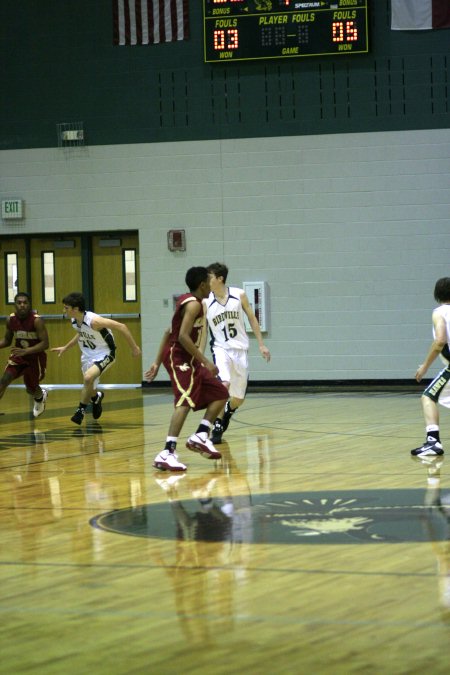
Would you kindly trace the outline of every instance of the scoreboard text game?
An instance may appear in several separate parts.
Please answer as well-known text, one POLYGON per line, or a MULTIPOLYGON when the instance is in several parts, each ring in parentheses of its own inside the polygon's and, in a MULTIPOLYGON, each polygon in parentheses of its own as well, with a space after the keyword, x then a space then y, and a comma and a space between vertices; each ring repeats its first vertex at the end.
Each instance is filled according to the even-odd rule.
POLYGON ((204 62, 217 62, 330 55, 368 53, 368 15, 367 0, 304 1, 300 0, 203 0, 204 34, 204 62))

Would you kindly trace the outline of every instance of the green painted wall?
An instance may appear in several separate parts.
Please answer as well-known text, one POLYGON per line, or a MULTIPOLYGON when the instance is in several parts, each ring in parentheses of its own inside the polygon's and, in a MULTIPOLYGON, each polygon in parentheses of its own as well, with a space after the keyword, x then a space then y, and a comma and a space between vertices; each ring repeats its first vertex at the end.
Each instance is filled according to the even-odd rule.
POLYGON ((390 0, 372 0, 370 26, 371 53, 366 55, 212 64, 203 64, 202 12, 200 0, 190 0, 191 39, 185 42, 137 47, 113 47, 111 0, 0 0, 1 101, 0 112, 0 150, 57 146, 57 123, 83 121, 87 145, 316 134, 448 127, 450 122, 449 102, 450 30, 406 32, 390 31, 390 0))

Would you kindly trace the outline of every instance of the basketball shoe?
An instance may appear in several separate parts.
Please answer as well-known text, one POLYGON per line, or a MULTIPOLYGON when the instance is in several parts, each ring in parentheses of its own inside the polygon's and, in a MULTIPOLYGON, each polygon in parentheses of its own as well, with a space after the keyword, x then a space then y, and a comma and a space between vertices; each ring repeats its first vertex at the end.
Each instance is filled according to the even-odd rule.
POLYGON ((99 391, 95 399, 92 403, 92 411, 93 419, 98 419, 101 417, 102 413, 102 401, 104 397, 104 392, 100 391, 99 391))
POLYGON ((71 417, 71 421, 79 425, 83 422, 85 414, 85 409, 80 407, 78 407, 75 412, 73 416, 71 417))
POLYGON ((212 442, 207 437, 205 431, 200 433, 196 433, 190 436, 186 443, 186 447, 191 450, 199 453, 204 457, 211 459, 221 459, 221 453, 217 451, 212 442))
POLYGON ((224 433, 228 428, 231 418, 235 411, 231 411, 230 407, 230 403, 228 400, 225 406, 224 413, 223 417, 221 421, 222 429, 222 433, 224 433))
POLYGON ((411 450, 411 455, 419 457, 428 456, 440 456, 444 454, 443 445, 432 436, 428 436, 425 442, 421 447, 411 450))
POLYGON ((218 444, 222 443, 222 435, 224 430, 222 426, 222 424, 220 418, 217 418, 214 424, 214 426, 211 435, 211 442, 214 444, 218 444))
POLYGON ((48 393, 46 389, 42 388, 42 394, 43 392, 42 398, 40 401, 34 400, 33 411, 33 416, 36 418, 42 414, 45 410, 47 397, 48 397, 48 393))
POLYGON ((167 449, 164 449, 156 456, 153 463, 153 467, 159 470, 164 471, 186 471, 187 467, 183 463, 179 462, 177 454, 175 452, 171 452, 167 449))

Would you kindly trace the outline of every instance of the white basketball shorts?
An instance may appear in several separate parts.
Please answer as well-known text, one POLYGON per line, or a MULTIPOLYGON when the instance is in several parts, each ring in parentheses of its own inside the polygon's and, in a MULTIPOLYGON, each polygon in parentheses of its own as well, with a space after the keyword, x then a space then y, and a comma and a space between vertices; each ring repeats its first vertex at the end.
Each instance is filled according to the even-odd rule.
POLYGON ((247 350, 239 349, 233 349, 227 350, 216 346, 214 349, 214 361, 219 370, 219 376, 222 381, 230 383, 229 392, 230 396, 244 400, 246 392, 248 379, 248 354, 247 350))

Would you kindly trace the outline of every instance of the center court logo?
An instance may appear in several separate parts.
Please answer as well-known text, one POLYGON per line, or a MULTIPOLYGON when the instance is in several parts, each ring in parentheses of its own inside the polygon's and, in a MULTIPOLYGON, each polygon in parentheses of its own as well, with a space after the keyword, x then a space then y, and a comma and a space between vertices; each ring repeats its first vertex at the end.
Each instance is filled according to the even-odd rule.
POLYGON ((300 544, 307 545, 401 543, 429 541, 429 523, 433 521, 434 538, 440 540, 448 539, 448 525, 435 508, 424 505, 424 490, 378 490, 303 492, 254 495, 237 495, 225 500, 212 496, 208 512, 201 500, 192 499, 144 505, 136 509, 124 509, 98 515, 91 520, 91 525, 114 533, 142 537, 172 539, 185 539, 189 536, 202 541, 217 541, 219 519, 221 524, 222 540, 240 543, 269 544, 300 544), (192 527, 190 536, 183 525, 187 518, 201 526, 192 527), (223 526, 221 513, 228 515, 227 527, 223 526))

